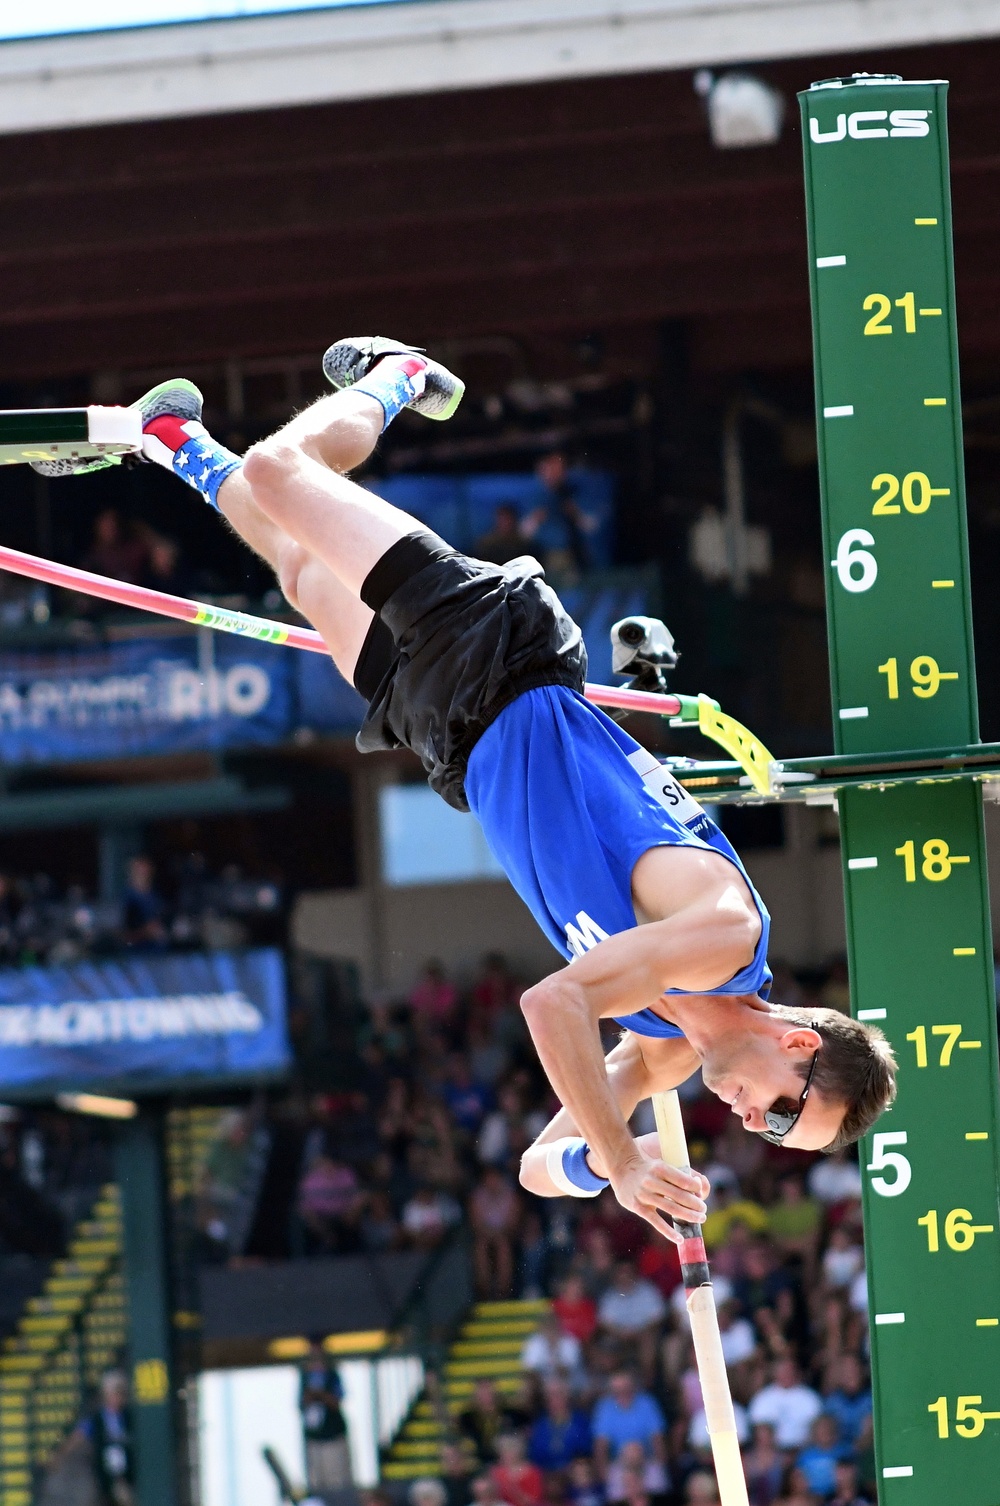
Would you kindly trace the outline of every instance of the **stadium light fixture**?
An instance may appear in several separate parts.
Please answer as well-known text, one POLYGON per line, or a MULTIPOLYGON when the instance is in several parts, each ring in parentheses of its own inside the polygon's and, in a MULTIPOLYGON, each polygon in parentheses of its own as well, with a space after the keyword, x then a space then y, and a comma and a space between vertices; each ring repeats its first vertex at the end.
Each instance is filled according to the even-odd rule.
POLYGON ((67 1111, 116 1120, 130 1120, 138 1114, 138 1105, 135 1101, 107 1096, 84 1093, 63 1093, 55 1095, 57 1106, 67 1111))
POLYGON ((773 144, 780 139, 785 111, 785 101, 781 93, 756 76, 742 72, 733 72, 717 77, 705 68, 694 74, 694 89, 706 102, 710 133, 713 144, 720 149, 743 148, 773 144))

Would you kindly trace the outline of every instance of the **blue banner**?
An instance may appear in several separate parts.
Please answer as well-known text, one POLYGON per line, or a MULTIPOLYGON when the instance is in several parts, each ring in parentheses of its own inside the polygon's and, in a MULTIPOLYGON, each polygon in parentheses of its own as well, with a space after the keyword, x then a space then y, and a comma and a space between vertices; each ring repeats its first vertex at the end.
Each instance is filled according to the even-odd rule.
POLYGON ((5 762, 28 763, 139 755, 277 742, 288 735, 293 721, 295 686, 291 652, 208 632, 41 652, 5 652, 0 660, 0 754, 5 762))
MULTIPOLYGON (((80 647, 4 651, 0 656, 0 762, 13 766, 279 744, 303 730, 335 735, 354 735, 362 720, 363 702, 326 656, 205 630, 80 647)), ((590 655, 590 680, 607 683, 612 679, 609 627, 616 618, 647 610, 653 585, 641 571, 598 572, 562 592, 568 610, 581 625, 590 655)))
POLYGON ((0 1098, 47 1097, 63 1091, 104 1091, 132 1096, 189 1087, 251 1082, 284 1074, 291 1061, 286 1028, 286 992, 283 960, 277 948, 244 951, 140 956, 60 968, 0 969, 0 1098))

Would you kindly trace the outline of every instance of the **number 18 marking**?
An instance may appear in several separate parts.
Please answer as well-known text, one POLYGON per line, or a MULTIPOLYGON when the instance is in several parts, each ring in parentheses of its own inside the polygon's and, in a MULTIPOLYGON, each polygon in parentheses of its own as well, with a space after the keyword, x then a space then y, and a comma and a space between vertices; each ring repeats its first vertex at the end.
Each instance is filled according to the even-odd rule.
MULTIPOLYGON (((940 839, 930 839, 923 844, 922 849, 923 862, 921 866, 922 877, 931 882, 942 882, 950 877, 952 867, 958 864, 968 864, 971 860, 969 856, 951 854, 948 844, 940 839)), ((915 842, 911 839, 895 850, 895 854, 903 859, 905 880, 909 884, 916 881, 915 842)))

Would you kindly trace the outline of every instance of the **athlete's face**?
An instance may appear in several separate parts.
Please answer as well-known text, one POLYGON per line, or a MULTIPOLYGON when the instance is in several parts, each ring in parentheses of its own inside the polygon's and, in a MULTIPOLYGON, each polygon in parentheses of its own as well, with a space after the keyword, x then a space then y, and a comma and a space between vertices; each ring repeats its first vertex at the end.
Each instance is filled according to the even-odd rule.
MULTIPOLYGON (((821 1049, 821 1037, 814 1029, 798 1026, 787 1028, 777 1016, 763 1016, 760 1024, 768 1026, 735 1038, 728 1035, 708 1046, 703 1055, 703 1077, 707 1087, 728 1104, 750 1132, 760 1133, 769 1129, 764 1114, 780 1102, 781 1109, 798 1104, 806 1083, 798 1064, 808 1066, 817 1049, 821 1049)), ((814 1089, 809 1094, 798 1119, 781 1143, 793 1149, 820 1150, 833 1141, 839 1129, 846 1106, 828 1101, 814 1089)))

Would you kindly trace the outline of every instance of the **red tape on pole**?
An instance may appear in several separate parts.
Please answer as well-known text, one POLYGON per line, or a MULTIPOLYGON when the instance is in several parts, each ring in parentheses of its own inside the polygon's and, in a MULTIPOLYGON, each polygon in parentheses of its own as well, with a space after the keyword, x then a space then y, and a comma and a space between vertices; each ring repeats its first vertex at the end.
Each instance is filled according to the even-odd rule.
MULTIPOLYGON (((257 640, 325 654, 328 650, 320 634, 313 630, 191 600, 137 585, 122 582, 78 568, 54 562, 0 545, 0 568, 51 585, 190 624, 227 632, 257 640)), ((677 697, 587 683, 585 693, 588 700, 603 706, 670 716, 679 714, 681 707, 677 697)))

